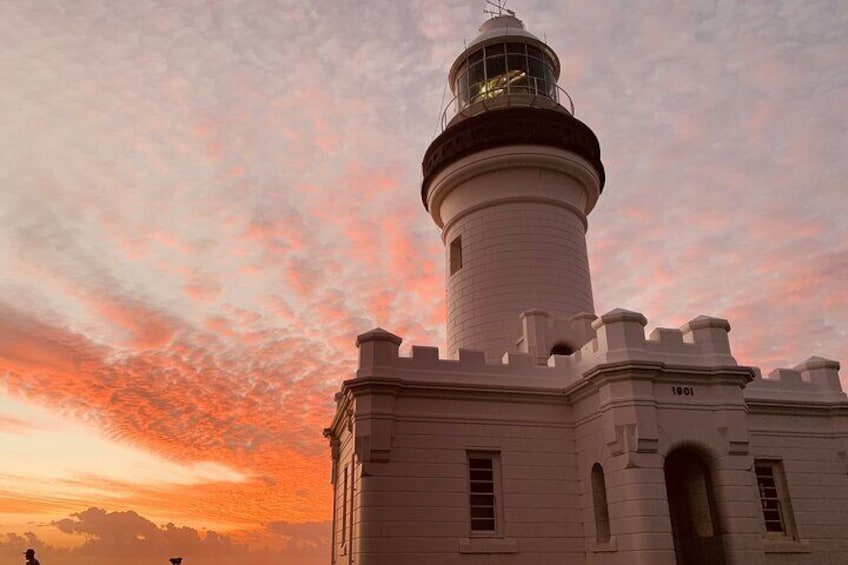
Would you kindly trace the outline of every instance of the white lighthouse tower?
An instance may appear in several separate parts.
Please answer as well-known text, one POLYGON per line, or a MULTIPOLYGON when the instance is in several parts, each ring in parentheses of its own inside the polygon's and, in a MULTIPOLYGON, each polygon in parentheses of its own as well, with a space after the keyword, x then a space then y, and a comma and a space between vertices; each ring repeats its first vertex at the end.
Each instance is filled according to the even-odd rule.
POLYGON ((336 413, 325 434, 331 445, 333 494, 331 565, 845 565, 848 548, 848 402, 841 388, 838 362, 814 357, 763 378, 757 368, 738 365, 730 349, 727 320, 698 315, 679 328, 656 328, 646 336, 647 319, 640 313, 619 309, 595 316, 585 240, 587 219, 605 183, 596 135, 574 116, 570 98, 556 86, 561 66, 555 53, 501 6, 450 68, 449 79, 454 96, 441 133, 428 148, 423 163, 422 199, 446 244, 448 351, 413 345, 409 354, 400 354, 401 338, 379 327, 358 336, 358 369, 336 395, 336 413))
MULTIPOLYGON (((459 349, 483 350, 488 359, 500 359, 506 351, 518 351, 516 342, 522 331, 520 314, 536 308, 560 319, 594 311, 585 237, 587 217, 597 201, 605 181, 598 142, 591 129, 575 118, 569 96, 556 85, 560 72, 559 58, 545 43, 527 31, 521 21, 510 13, 495 16, 482 25, 478 35, 453 63, 448 78, 454 97, 445 117, 446 129, 428 148, 423 163, 422 200, 441 231, 446 250, 447 294, 447 354, 456 355, 459 349)), ((563 353, 583 345, 582 333, 562 336, 556 346, 563 353)))

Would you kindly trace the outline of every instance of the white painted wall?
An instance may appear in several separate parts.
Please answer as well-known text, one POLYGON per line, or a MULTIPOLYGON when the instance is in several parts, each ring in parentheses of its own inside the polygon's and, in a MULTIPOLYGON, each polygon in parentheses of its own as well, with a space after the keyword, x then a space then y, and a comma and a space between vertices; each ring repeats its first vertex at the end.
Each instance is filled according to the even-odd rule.
MULTIPOLYGON (((755 369, 736 366, 727 344, 728 322, 700 316, 680 329, 660 329, 645 337, 643 315, 620 310, 602 316, 593 324, 597 335, 572 356, 552 358, 550 365, 536 365, 531 354, 512 354, 506 363, 486 363, 482 352, 461 351, 457 360, 439 358, 436 348, 414 347, 410 357, 398 356, 399 338, 379 329, 359 337, 360 365, 356 378, 344 383, 336 418, 327 434, 338 441, 340 462, 354 460, 353 543, 342 552, 338 542, 341 516, 335 516, 335 563, 436 565, 498 563, 515 565, 561 563, 673 565, 675 557, 663 466, 667 455, 680 446, 696 450, 708 465, 728 564, 838 564, 848 555, 848 403, 840 389, 836 363, 815 358, 791 370, 778 370, 771 380, 759 378, 755 369), (469 530, 467 452, 499 453, 501 530, 493 537, 474 537, 469 530), (753 465, 755 457, 783 461, 797 529, 796 537, 781 540, 765 532, 753 465), (611 530, 609 542, 596 542, 590 472, 596 462, 604 466, 611 530)), ((342 465, 337 463, 335 491, 338 509, 342 465)))
POLYGON ((600 182, 591 166, 576 155, 556 148, 536 146, 513 146, 477 152, 452 164, 436 176, 428 193, 428 207, 436 223, 441 227, 446 250, 447 296, 447 354, 454 357, 461 348, 482 350, 490 360, 500 359, 505 352, 518 350, 516 343, 522 332, 520 314, 532 308, 544 309, 559 319, 594 310, 585 238, 586 216, 596 203, 600 190, 600 182), (451 274, 449 245, 459 237, 462 243, 463 267, 451 274))

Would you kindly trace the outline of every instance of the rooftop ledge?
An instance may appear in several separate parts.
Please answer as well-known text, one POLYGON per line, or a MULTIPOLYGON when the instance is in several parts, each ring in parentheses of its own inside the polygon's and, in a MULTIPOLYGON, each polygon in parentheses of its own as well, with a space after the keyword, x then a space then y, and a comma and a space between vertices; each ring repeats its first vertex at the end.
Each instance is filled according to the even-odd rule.
MULTIPOLYGON (((413 345, 409 355, 400 356, 401 337, 379 327, 358 336, 359 366, 354 379, 345 381, 335 398, 338 408, 331 428, 325 429, 325 436, 333 437, 333 430, 352 417, 349 403, 362 393, 373 416, 359 422, 355 449, 366 465, 387 461, 391 450, 390 416, 385 401, 404 393, 457 397, 498 398, 559 405, 594 383, 617 383, 621 378, 680 384, 743 388, 733 395, 733 402, 768 411, 773 406, 821 410, 823 414, 845 413, 848 401, 839 381, 839 362, 814 356, 791 369, 777 369, 764 379, 756 368, 738 366, 732 355, 728 338, 730 323, 724 319, 700 315, 678 328, 656 328, 646 337, 647 318, 640 313, 620 308, 599 316, 585 312, 566 319, 556 319, 540 309, 522 313, 523 335, 516 341, 518 351, 506 353, 499 362, 487 361, 482 351, 460 349, 456 359, 441 359, 438 348, 413 345), (564 339, 574 353, 547 356, 551 343, 560 344, 564 339)), ((484 542, 462 539, 458 550, 463 553, 511 553, 513 545, 507 540, 484 542)), ((717 397, 705 394, 699 403, 715 403, 717 397)), ((747 441, 740 441, 738 448, 747 453, 747 441)))
MULTIPOLYGON (((599 317, 583 313, 566 320, 554 320, 545 311, 534 310, 523 313, 524 334, 518 341, 521 351, 505 353, 499 362, 486 361, 482 351, 461 349, 456 359, 441 358, 437 347, 412 345, 410 355, 400 356, 401 337, 380 328, 359 335, 356 342, 359 349, 359 368, 357 378, 389 378, 412 382, 438 382, 460 386, 526 387, 559 391, 578 382, 601 367, 631 364, 646 367, 666 367, 670 371, 708 373, 724 372, 759 374, 756 369, 738 366, 731 352, 728 336, 730 325, 726 319, 698 316, 679 328, 657 328, 645 336, 646 317, 640 313, 622 309, 615 309, 599 317), (551 343, 561 342, 563 337, 580 342, 571 355, 547 355, 551 343)), ((838 362, 818 357, 811 357, 792 369, 776 369, 766 378, 758 376, 746 386, 745 396, 754 399, 828 401, 845 401, 846 397, 841 388, 838 362)))

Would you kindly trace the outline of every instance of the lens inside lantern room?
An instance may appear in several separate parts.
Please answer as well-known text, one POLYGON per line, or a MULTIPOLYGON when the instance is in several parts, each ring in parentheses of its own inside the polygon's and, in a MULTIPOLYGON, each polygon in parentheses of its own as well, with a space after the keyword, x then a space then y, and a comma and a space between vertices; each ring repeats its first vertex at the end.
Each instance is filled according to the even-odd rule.
POLYGON ((456 76, 455 89, 460 109, 476 102, 507 94, 522 94, 542 96, 556 100, 556 91, 555 66, 553 60, 538 47, 518 42, 498 43, 487 45, 471 53, 458 69, 456 76))

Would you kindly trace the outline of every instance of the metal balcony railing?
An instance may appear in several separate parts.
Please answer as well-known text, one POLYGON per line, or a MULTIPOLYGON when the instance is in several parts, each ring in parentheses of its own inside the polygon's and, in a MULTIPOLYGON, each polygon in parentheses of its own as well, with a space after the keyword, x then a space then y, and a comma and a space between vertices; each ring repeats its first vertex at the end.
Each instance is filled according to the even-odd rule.
POLYGON ((560 108, 574 117, 575 113, 573 101, 567 91, 555 84, 551 88, 541 80, 533 77, 523 77, 527 79, 520 82, 504 81, 500 83, 495 82, 469 98, 460 100, 460 95, 455 95, 446 105, 440 116, 440 128, 442 132, 455 120, 465 118, 487 111, 512 107, 534 107, 552 109, 560 108))

